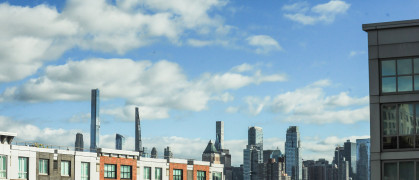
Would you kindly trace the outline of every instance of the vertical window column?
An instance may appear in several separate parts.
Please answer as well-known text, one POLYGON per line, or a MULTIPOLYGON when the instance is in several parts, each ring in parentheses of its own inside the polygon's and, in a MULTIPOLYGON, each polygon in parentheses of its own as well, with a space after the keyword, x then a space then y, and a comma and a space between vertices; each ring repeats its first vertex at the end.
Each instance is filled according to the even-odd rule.
POLYGON ((162 180, 162 168, 155 168, 155 180, 162 180))
POLYGON ((70 162, 68 161, 61 161, 61 176, 69 176, 70 174, 70 162))
POLYGON ((28 177, 28 158, 26 157, 19 157, 18 160, 19 163, 18 176, 19 179, 27 179, 28 177))
POLYGON ((89 163, 87 162, 82 162, 81 165, 81 180, 89 180, 90 170, 89 163))
POLYGON ((7 178, 7 156, 1 155, 0 156, 0 179, 4 179, 7 178))
POLYGON ((121 170, 120 171, 121 179, 131 179, 131 166, 123 165, 121 165, 120 168, 121 170))
POLYGON ((151 167, 144 167, 144 179, 146 180, 150 180, 151 178, 151 167))
POLYGON ((39 174, 44 175, 48 175, 48 161, 50 160, 46 159, 39 159, 39 169, 38 167, 39 171, 39 174))

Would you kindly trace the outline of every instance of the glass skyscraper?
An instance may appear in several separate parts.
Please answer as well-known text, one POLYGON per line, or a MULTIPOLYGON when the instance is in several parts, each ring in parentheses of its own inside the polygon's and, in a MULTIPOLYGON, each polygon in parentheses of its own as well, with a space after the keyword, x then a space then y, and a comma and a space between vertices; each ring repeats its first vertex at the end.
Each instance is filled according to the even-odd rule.
POLYGON ((357 156, 356 164, 357 166, 357 180, 370 180, 370 140, 369 138, 367 139, 358 139, 356 140, 357 156))
POLYGON ((99 104, 100 104, 99 97, 99 89, 92 89, 91 94, 91 124, 90 143, 90 150, 94 153, 99 146, 99 132, 100 128, 99 109, 100 109, 99 104))
POLYGON ((352 142, 349 141, 351 140, 346 140, 348 141, 344 143, 344 156, 346 161, 348 161, 349 165, 349 177, 353 179, 355 179, 356 175, 356 165, 357 151, 357 147, 356 143, 352 142))
POLYGON ((260 127, 252 126, 254 127, 249 127, 248 132, 248 143, 247 147, 243 151, 243 179, 246 180, 255 180, 259 179, 259 175, 263 175, 258 172, 258 165, 263 162, 263 132, 261 127, 260 127))
POLYGON ((285 170, 288 176, 292 176, 291 177, 292 180, 300 180, 302 177, 302 163, 301 154, 300 137, 299 128, 296 126, 291 126, 287 129, 285 147, 286 164, 286 168, 285 170))
POLYGON ((116 134, 115 144, 115 148, 118 150, 122 150, 123 148, 123 146, 125 142, 125 137, 120 134, 116 134))

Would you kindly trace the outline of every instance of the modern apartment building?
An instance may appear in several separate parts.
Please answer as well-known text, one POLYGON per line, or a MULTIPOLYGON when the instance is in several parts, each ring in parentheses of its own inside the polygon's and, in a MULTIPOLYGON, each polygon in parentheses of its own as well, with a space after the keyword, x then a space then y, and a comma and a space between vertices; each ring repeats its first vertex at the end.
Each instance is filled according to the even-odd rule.
POLYGON ((419 172, 415 169, 419 168, 419 122, 417 118, 419 113, 419 24, 419 20, 409 20, 407 21, 401 21, 367 24, 363 24, 363 30, 368 33, 368 48, 370 111, 370 127, 371 179, 391 179, 395 180, 410 179, 417 179, 419 176, 419 172))
POLYGON ((261 127, 252 126, 254 127, 248 127, 248 144, 244 150, 243 151, 243 176, 244 180, 254 180, 259 179, 260 175, 262 175, 258 172, 259 166, 259 164, 263 163, 263 132, 261 127))
POLYGON ((290 175, 292 180, 298 180, 302 179, 302 163, 301 152, 300 135, 299 128, 296 126, 290 126, 287 130, 286 135, 285 150, 286 164, 285 162, 286 168, 286 173, 287 173, 289 177, 290 175))
POLYGON ((90 150, 94 153, 99 146, 100 124, 99 109, 100 111, 100 96, 99 89, 92 89, 91 92, 91 120, 90 139, 90 150))

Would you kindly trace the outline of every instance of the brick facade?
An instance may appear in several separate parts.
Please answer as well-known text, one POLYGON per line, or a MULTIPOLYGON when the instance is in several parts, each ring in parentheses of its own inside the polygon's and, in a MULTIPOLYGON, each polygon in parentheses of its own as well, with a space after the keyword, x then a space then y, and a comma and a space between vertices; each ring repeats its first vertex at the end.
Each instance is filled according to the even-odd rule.
POLYGON ((193 180, 197 180, 197 171, 205 171, 206 173, 206 180, 209 180, 210 175, 209 172, 210 168, 209 170, 209 166, 199 165, 193 165, 193 180))
POLYGON ((137 161, 136 159, 118 158, 116 157, 100 156, 100 180, 105 180, 110 178, 104 178, 104 165, 107 164, 115 164, 116 166, 116 179, 119 180, 120 180, 120 166, 122 165, 126 165, 131 166, 131 178, 132 180, 136 180, 137 178, 137 161))
POLYGON ((183 180, 187 180, 187 164, 171 163, 170 162, 169 169, 169 180, 173 180, 173 170, 176 169, 181 169, 182 171, 183 180))

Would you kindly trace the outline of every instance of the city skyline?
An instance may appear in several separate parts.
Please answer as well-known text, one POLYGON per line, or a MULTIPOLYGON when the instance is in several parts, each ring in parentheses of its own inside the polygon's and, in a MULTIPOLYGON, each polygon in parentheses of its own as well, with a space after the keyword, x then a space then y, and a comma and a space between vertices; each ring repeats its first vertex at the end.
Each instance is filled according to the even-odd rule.
POLYGON ((247 127, 258 126, 264 128, 264 149, 274 149, 278 147, 284 153, 285 133, 288 126, 300 126, 303 159, 325 158, 331 162, 335 145, 369 137, 367 34, 360 29, 361 24, 417 18, 415 12, 419 4, 413 0, 398 4, 377 1, 359 2, 335 0, 309 1, 253 2, 215 0, 208 4, 203 1, 178 1, 192 6, 193 12, 170 3, 145 1, 130 4, 126 1, 92 1, 92 5, 79 0, 55 1, 15 1, 0 1, 1 17, 0 37, 3 41, 0 45, 0 130, 19 133, 15 141, 26 141, 73 147, 76 133, 81 132, 84 136, 84 148, 90 148, 90 89, 100 88, 100 136, 97 141, 103 147, 113 148, 116 132, 127 138, 124 149, 135 150, 134 107, 139 107, 141 121, 142 145, 150 150, 155 146, 160 156, 166 146, 170 146, 175 156, 199 159, 209 139, 214 140, 215 121, 224 121, 224 148, 230 149, 233 165, 242 164, 242 152, 247 143, 247 127))

